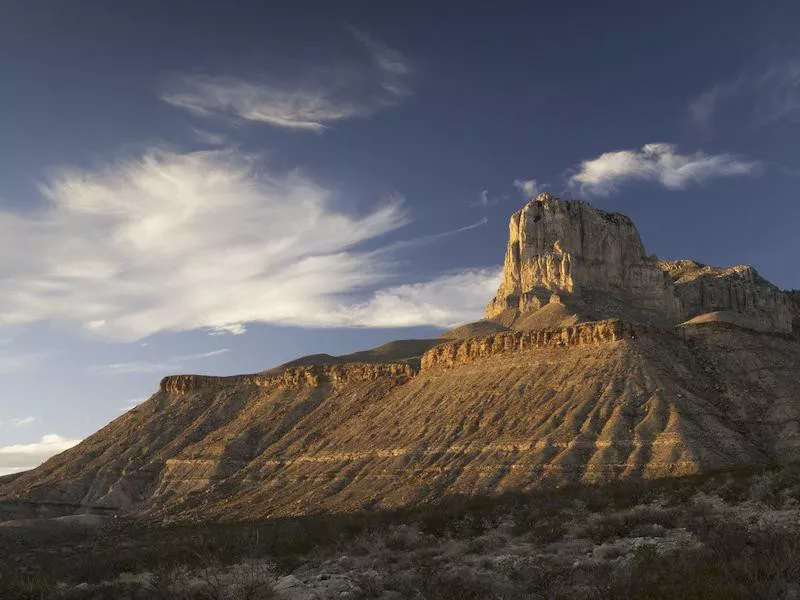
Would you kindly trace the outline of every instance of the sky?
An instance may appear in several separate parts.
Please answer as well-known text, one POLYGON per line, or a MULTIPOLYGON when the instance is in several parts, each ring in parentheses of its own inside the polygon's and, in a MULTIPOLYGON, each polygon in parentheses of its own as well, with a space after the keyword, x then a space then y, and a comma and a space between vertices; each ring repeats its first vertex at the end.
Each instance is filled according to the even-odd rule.
POLYGON ((395 339, 436 336, 450 326, 479 319, 498 286, 510 215, 543 190, 632 216, 649 253, 719 265, 751 264, 782 289, 800 288, 800 205, 796 194, 800 179, 800 4, 792 1, 497 3, 292 2, 173 0, 0 0, 0 469, 0 475, 30 467, 86 437, 154 393, 162 376, 173 373, 230 374, 259 371, 308 353, 344 354, 395 339))

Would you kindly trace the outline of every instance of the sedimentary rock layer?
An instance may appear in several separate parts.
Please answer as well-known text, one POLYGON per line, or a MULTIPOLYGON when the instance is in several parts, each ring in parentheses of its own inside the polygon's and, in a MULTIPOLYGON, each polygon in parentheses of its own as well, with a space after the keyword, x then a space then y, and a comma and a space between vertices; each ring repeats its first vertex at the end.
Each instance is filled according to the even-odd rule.
POLYGON ((427 351, 418 370, 409 365, 352 365, 352 369, 302 368, 285 377, 243 376, 236 378, 169 378, 153 397, 74 448, 0 487, 0 498, 96 505, 155 515, 188 518, 247 519, 322 510, 342 511, 423 503, 450 494, 490 493, 575 482, 590 482, 629 477, 660 477, 725 466, 800 458, 800 405, 796 366, 800 364, 800 344, 795 339, 712 323, 681 328, 678 332, 611 321, 528 334, 514 333, 447 343, 427 351))
POLYGON ((705 265, 689 260, 661 261, 661 266, 674 282, 681 320, 687 320, 704 313, 719 311, 730 311, 746 315, 754 328, 770 331, 791 332, 792 328, 793 311, 792 302, 789 296, 761 277, 753 267, 743 265, 727 268, 721 268, 705 265))

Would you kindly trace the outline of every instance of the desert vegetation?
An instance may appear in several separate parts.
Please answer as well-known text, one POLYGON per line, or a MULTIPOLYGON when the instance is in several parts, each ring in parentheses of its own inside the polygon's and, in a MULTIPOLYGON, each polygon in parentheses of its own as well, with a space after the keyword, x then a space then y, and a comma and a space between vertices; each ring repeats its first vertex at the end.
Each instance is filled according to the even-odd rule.
POLYGON ((157 523, 93 517, 57 532, 48 522, 9 522, 0 527, 0 598, 7 599, 89 600, 94 599, 305 599, 322 598, 447 599, 451 598, 542 599, 676 599, 799 598, 800 589, 800 463, 781 466, 731 470, 680 478, 555 489, 490 497, 455 497, 413 509, 385 512, 366 510, 350 514, 324 514, 254 523, 157 523))

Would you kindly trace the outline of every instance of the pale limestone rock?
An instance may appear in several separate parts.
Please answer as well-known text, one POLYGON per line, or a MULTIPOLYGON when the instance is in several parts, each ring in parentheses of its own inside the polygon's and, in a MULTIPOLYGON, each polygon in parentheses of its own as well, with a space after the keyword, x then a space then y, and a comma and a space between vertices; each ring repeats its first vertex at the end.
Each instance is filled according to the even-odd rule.
POLYGON ((688 320, 703 314, 721 311, 730 311, 744 315, 752 324, 751 328, 755 329, 788 333, 792 332, 793 306, 789 295, 781 291, 775 286, 761 277, 753 267, 741 265, 728 268, 721 268, 701 264, 691 260, 678 260, 676 261, 661 261, 661 268, 672 278, 679 303, 681 320, 688 320))
POLYGON ((496 296, 487 307, 487 318, 493 318, 510 309, 523 313, 536 310, 551 300, 553 294, 580 299, 599 317, 622 316, 618 313, 610 313, 607 306, 620 306, 644 320, 675 322, 678 316, 672 282, 659 267, 656 260, 647 256, 636 227, 627 216, 601 211, 582 201, 566 201, 544 192, 511 217, 503 278, 496 296))

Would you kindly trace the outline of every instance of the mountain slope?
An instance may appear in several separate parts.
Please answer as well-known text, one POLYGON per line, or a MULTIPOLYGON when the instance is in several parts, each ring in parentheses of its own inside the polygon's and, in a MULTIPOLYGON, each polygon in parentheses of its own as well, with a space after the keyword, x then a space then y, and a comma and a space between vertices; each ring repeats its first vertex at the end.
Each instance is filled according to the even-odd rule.
POLYGON ((716 323, 685 326, 675 332, 611 321, 529 333, 507 333, 438 345, 423 356, 418 372, 407 365, 342 365, 290 369, 283 374, 212 378, 179 376, 166 379, 154 397, 80 444, 1 488, 0 497, 112 506, 160 516, 235 519, 415 504, 457 493, 491 493, 543 485, 684 474, 717 467, 800 458, 800 392, 796 368, 800 363, 800 343, 789 338, 716 323))

